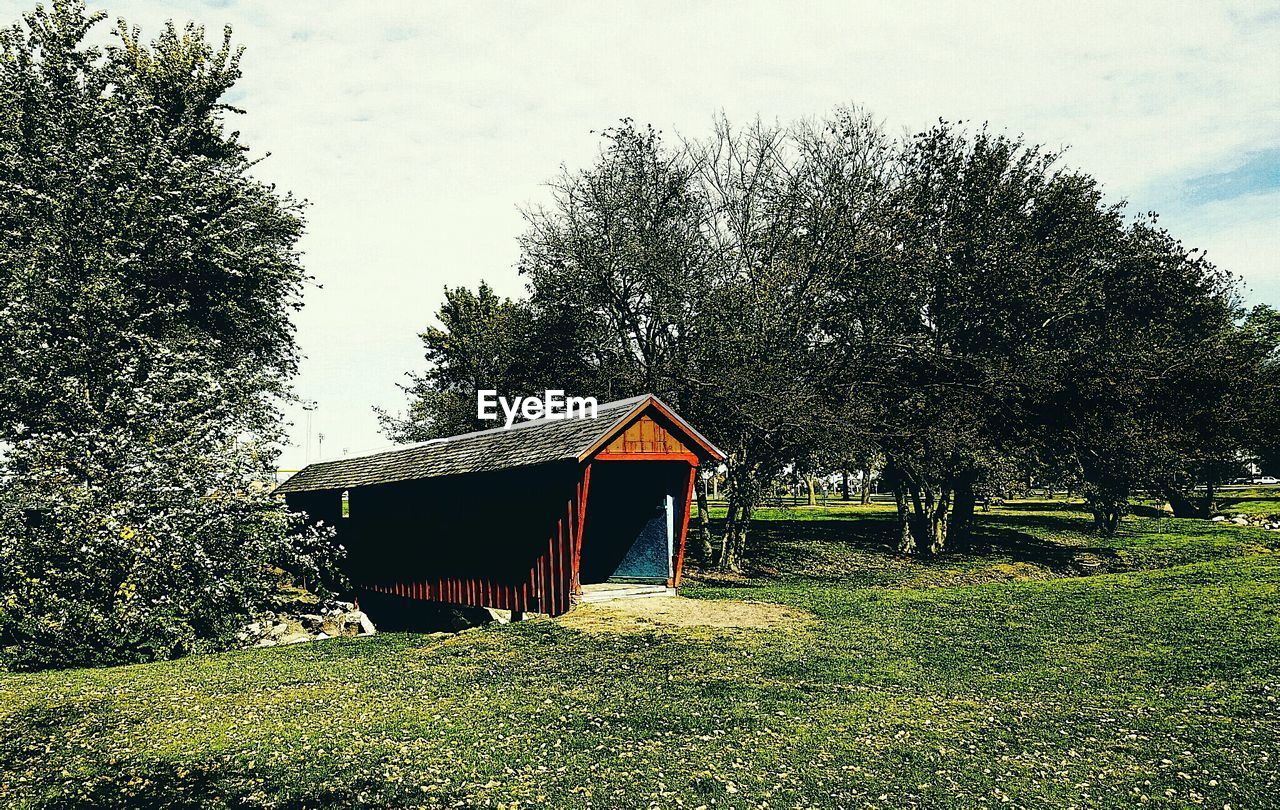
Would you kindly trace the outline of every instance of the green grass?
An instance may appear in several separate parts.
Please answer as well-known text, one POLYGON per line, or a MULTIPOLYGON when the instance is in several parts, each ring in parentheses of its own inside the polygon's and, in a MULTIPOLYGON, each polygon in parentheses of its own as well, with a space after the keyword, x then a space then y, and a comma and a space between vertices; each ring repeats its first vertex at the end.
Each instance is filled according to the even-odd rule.
POLYGON ((1255 488, 1223 490, 1218 496, 1218 512, 1231 515, 1238 514, 1260 517, 1274 517, 1280 520, 1280 488, 1259 488, 1255 488))
POLYGON ((891 555, 892 514, 881 507, 762 511, 748 577, 690 583, 686 596, 774 601, 813 611, 818 621, 790 631, 693 631, 588 635, 545 620, 442 637, 399 634, 192 658, 154 665, 0 677, 0 805, 93 806, 173 803, 203 806, 512 805, 743 807, 752 806, 1112 806, 1139 803, 1242 808, 1273 805, 1280 786, 1280 533, 1195 521, 1130 517, 1117 538, 1104 542, 1084 532, 1088 520, 1067 503, 1017 503, 980 516, 983 528, 973 551, 922 564, 891 555))

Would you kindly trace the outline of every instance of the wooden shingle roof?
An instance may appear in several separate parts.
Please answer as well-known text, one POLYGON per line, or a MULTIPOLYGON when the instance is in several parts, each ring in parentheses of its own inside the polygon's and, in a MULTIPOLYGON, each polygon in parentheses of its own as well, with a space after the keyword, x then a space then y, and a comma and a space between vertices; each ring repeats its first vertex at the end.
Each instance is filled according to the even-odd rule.
POLYGON ((652 394, 599 404, 596 418, 540 419, 515 424, 508 428, 497 428, 440 439, 374 454, 309 465, 274 489, 278 493, 344 489, 445 476, 486 472, 566 460, 582 460, 639 414, 650 408, 657 408, 680 427, 707 458, 719 460, 725 455, 652 394))

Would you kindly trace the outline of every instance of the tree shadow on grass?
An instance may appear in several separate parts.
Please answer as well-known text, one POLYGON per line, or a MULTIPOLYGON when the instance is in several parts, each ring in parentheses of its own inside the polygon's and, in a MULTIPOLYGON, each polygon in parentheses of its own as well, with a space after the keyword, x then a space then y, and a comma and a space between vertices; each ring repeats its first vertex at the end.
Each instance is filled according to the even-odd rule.
MULTIPOLYGON (((272 807, 292 809, 359 806, 395 806, 422 801, 423 795, 399 796, 401 785, 387 785, 370 772, 319 773, 303 761, 295 767, 267 767, 212 757, 177 754, 172 758, 137 756, 115 757, 106 752, 85 752, 83 760, 50 759, 50 749, 64 753, 81 748, 58 738, 73 732, 86 737, 95 746, 125 734, 106 720, 121 717, 109 704, 36 706, 7 717, 6 732, 0 739, 0 781, 10 781, 14 793, 0 795, 26 806, 45 808, 220 808, 260 806, 268 796, 272 807), (15 774, 32 774, 19 789, 10 780, 15 774)), ((454 807, 468 799, 464 792, 446 795, 436 792, 431 799, 454 807)))
POLYGON ((1070 513, 1079 512, 1083 507, 1080 502, 1067 500, 1023 500, 1025 501, 1006 502, 996 507, 1003 512, 1066 512, 1070 513))
POLYGON ((1042 568, 1054 576, 1082 576, 1126 570, 1128 566, 1115 548, 1100 543, 1098 538, 1086 533, 1086 521, 1053 515, 1020 515, 1015 521, 1001 520, 1001 516, 989 516, 977 522, 966 546, 959 554, 971 558, 1001 558, 1013 563, 1028 564, 1042 568), (1070 542, 1063 542, 1026 532, 1023 527, 1031 526, 1070 542))
MULTIPOLYGON (((952 549, 936 557, 920 559, 897 552, 898 528, 893 512, 840 515, 821 520, 756 519, 752 522, 748 557, 743 577, 725 577, 693 568, 693 575, 722 587, 752 587, 765 580, 793 577, 855 585, 898 585, 924 578, 956 579, 968 575, 971 580, 1088 575, 1126 570, 1125 562, 1115 549, 1100 543, 1098 538, 1088 534, 1089 519, 1065 508, 1051 513, 979 513, 969 542, 962 548, 952 549)), ((713 536, 722 529, 722 521, 712 520, 713 536)))
POLYGON ((90 707, 78 705, 59 705, 55 706, 35 706, 16 712, 5 719, 6 734, 0 735, 0 774, 10 774, 31 768, 39 768, 44 762, 47 751, 47 741, 63 735, 65 731, 91 714, 90 707))
MULTIPOLYGON (((76 784, 53 780, 44 786, 39 798, 32 797, 32 807, 84 810, 159 808, 182 810, 189 808, 236 808, 268 805, 283 810, 316 810, 323 808, 366 806, 407 806, 420 796, 396 796, 399 791, 370 774, 344 774, 342 780, 324 780, 311 773, 301 775, 282 768, 246 770, 242 764, 201 760, 189 761, 149 758, 131 758, 113 761, 112 766, 76 784)), ((441 805, 460 806, 468 796, 461 794, 446 796, 434 795, 441 805)))

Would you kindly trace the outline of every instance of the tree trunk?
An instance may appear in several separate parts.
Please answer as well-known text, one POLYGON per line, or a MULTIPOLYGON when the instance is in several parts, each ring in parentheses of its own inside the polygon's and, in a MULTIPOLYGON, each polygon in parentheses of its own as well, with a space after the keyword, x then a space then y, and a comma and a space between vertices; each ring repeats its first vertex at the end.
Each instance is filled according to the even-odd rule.
POLYGON ((719 571, 728 572, 737 570, 737 561, 735 557, 737 538, 737 521, 739 509, 736 495, 732 494, 731 489, 725 523, 720 542, 720 548, 716 566, 719 571))
POLYGON ((896 484, 893 489, 896 505, 899 524, 899 535, 898 550, 902 553, 911 554, 915 549, 915 542, 910 530, 910 514, 904 484, 896 484))
POLYGON ((709 523, 709 508, 705 480, 701 487, 696 487, 697 491, 699 546, 700 558, 704 565, 709 567, 713 564, 714 550, 709 523))
POLYGON ((807 489, 807 506, 816 506, 815 480, 813 474, 805 475, 805 481, 807 489))
POLYGON ((861 505, 865 506, 870 503, 870 486, 872 469, 870 464, 861 470, 862 475, 860 501, 861 505))
POLYGON ((954 548, 967 545, 972 527, 976 500, 976 496, 974 484, 976 476, 972 473, 965 473, 958 477, 955 486, 954 496, 953 513, 948 530, 947 542, 954 548))
POLYGON ((1166 490, 1162 493, 1172 509, 1174 517, 1181 518, 1196 518, 1207 519, 1211 513, 1206 509, 1207 503, 1202 502, 1198 503, 1196 500, 1180 491, 1171 488, 1166 490))
POLYGON ((747 541, 753 509, 752 503, 745 503, 742 508, 740 519, 737 524, 734 548, 734 572, 741 570, 741 564, 747 557, 747 541))
POLYGON ((1123 504, 1117 501, 1104 500, 1091 503, 1094 520, 1094 530, 1100 535, 1109 537, 1115 534, 1121 517, 1123 513, 1123 504))
POLYGON ((841 499, 844 501, 849 501, 851 497, 850 488, 849 473, 847 470, 843 470, 841 474, 841 499))
POLYGON ((895 477, 895 496, 898 506, 901 533, 899 551, 903 553, 921 556, 931 556, 941 553, 947 545, 953 500, 951 485, 947 483, 935 484, 910 482, 901 477, 895 477))

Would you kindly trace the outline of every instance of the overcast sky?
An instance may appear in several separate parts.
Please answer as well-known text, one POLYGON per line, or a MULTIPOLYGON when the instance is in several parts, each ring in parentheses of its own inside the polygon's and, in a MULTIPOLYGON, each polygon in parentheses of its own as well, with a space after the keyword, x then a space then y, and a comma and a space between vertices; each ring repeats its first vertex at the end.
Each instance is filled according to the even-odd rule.
MULTIPOLYGON (((1049 145, 1070 147, 1067 161, 1096 175, 1115 199, 1129 199, 1133 211, 1158 210, 1169 229, 1245 279, 1250 301, 1280 302, 1280 4, 1250 3, 866 3, 616 3, 168 2, 122 0, 89 4, 153 33, 167 18, 198 21, 216 36, 227 23, 247 50, 233 102, 248 112, 233 121, 258 156, 270 152, 257 174, 310 201, 305 263, 321 287, 310 289, 296 325, 305 360, 295 388, 315 403, 311 456, 335 457, 384 447, 371 407, 402 407, 397 381, 422 363, 417 337, 439 305, 442 286, 488 281, 504 294, 520 294, 523 284, 514 271, 521 204, 539 201, 558 165, 585 166, 599 145, 595 131, 627 115, 672 134, 702 136, 720 109, 739 122, 757 115, 785 122, 850 103, 864 105, 894 131, 923 128, 938 117, 982 121, 1049 145)), ((294 409, 292 439, 281 466, 294 469, 305 460, 305 419, 294 409)), ((29 4, 5 1, 12 19, 29 4)))

